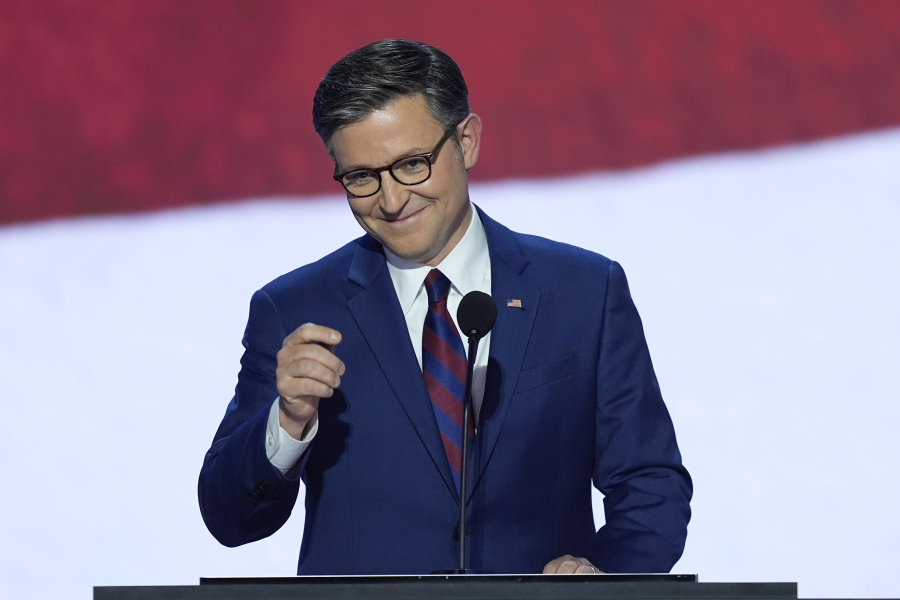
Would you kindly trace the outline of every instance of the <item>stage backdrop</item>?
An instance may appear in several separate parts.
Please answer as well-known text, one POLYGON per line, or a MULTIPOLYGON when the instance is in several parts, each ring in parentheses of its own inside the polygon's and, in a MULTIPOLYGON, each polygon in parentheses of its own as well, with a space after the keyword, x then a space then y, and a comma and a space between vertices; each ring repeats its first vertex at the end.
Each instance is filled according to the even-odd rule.
POLYGON ((487 132, 476 179, 543 176, 632 167, 681 156, 799 141, 900 124, 900 1, 719 1, 411 2, 180 1, 4 0, 0 14, 0 223, 88 214, 137 211, 250 197, 336 191, 330 163, 310 123, 311 95, 328 66, 348 51, 385 36, 419 38, 444 49, 459 62, 470 85, 472 108, 483 117, 487 132))
MULTIPOLYGON (((643 320, 656 371, 696 488, 687 546, 676 572, 697 572, 704 581, 799 581, 801 597, 898 597, 900 454, 900 167, 900 1, 837 1, 403 2, 4 0, 0 5, 0 497, 0 598, 91 598, 91 585, 193 585, 199 576, 283 576, 295 573, 304 517, 302 498, 284 528, 265 540, 234 549, 219 546, 202 524, 195 493, 200 464, 233 391, 250 295, 266 282, 361 235, 309 122, 311 96, 326 67, 346 52, 376 39, 406 36, 437 44, 457 58, 470 83, 473 108, 485 119, 484 153, 474 169, 471 196, 488 214, 514 229, 572 243, 621 261, 643 320)), ((603 521, 600 493, 594 493, 595 518, 603 521)))

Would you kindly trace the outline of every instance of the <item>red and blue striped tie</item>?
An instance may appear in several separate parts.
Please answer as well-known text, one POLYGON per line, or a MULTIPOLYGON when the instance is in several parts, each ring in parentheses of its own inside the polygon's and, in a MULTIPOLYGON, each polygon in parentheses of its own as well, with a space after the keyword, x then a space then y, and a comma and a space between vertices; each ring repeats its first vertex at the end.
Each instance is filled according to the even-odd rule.
MULTIPOLYGON (((423 330, 422 364, 426 387, 431 399, 444 446, 458 491, 460 483, 462 430, 467 364, 466 354, 458 331, 448 312, 447 301, 451 283, 438 269, 432 269, 426 277, 425 283, 429 304, 423 330)), ((473 448, 474 429, 470 422, 469 433, 470 439, 469 448, 473 448)))

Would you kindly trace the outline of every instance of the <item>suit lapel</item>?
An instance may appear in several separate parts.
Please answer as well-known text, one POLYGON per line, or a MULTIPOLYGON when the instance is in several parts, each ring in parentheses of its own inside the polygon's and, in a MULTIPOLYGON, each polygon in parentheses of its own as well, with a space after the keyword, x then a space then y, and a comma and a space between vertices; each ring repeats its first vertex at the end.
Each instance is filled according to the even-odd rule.
MULTIPOLYGON (((407 326, 381 248, 376 242, 366 235, 357 248, 347 277, 363 289, 346 304, 392 389, 444 480, 450 494, 458 496, 429 397, 414 353, 408 342, 407 326), (387 307, 381 315, 371 307, 387 307)), ((482 414, 473 460, 472 478, 467 495, 471 498, 490 460, 509 410, 540 300, 540 287, 524 274, 529 263, 511 231, 488 217, 478 209, 485 228, 491 260, 492 296, 497 304, 498 317, 491 334, 491 345, 482 414), (507 307, 507 300, 520 299, 522 308, 507 307)))
POLYGON ((512 232, 488 217, 478 209, 486 232, 491 260, 491 294, 497 304, 498 317, 491 334, 490 353, 478 440, 476 446, 474 478, 467 495, 473 494, 484 472, 495 447, 511 404, 513 392, 515 388, 531 333, 540 298, 540 288, 523 274, 529 262, 522 252, 512 232), (522 308, 507 307, 507 302, 514 299, 520 300, 522 308))
POLYGON ((416 357, 409 343, 408 330, 382 251, 375 241, 366 236, 356 250, 348 275, 349 279, 362 287, 361 292, 349 300, 347 306, 393 391, 452 494, 458 496, 432 407, 416 357))

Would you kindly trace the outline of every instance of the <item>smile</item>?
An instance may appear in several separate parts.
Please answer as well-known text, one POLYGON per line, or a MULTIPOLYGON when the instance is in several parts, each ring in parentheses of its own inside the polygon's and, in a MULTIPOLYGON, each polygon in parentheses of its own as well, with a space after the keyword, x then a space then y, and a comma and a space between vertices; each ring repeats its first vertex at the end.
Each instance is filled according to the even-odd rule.
POLYGON ((400 226, 410 222, 416 217, 422 213, 427 207, 423 207, 407 215, 396 219, 389 219, 383 218, 383 220, 390 225, 396 225, 400 226))

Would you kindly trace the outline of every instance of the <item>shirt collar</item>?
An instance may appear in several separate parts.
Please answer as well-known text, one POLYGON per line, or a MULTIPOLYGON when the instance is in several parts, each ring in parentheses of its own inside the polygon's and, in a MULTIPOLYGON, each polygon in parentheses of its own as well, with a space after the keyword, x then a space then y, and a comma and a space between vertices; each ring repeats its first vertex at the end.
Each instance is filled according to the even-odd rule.
MULTIPOLYGON (((485 230, 480 218, 473 205, 471 218, 466 232, 459 242, 437 267, 451 282, 453 288, 462 296, 474 290, 480 290, 489 264, 489 254, 485 230)), ((401 258, 384 248, 390 274, 404 315, 411 309, 418 295, 423 289, 424 279, 433 267, 412 263, 401 258)))

